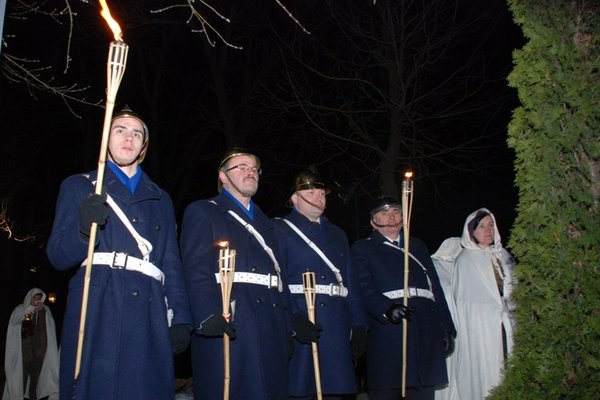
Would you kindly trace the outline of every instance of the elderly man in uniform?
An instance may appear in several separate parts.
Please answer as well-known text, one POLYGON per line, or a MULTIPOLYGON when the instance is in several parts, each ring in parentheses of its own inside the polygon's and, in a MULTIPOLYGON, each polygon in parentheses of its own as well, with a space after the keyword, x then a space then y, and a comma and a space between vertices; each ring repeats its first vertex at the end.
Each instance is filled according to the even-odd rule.
MULTIPOLYGON (((314 272, 316 279, 316 319, 322 330, 319 341, 319 354, 323 399, 341 399, 343 395, 357 392, 352 360, 360 357, 366 349, 367 319, 358 283, 352 266, 349 246, 345 233, 323 215, 326 205, 326 196, 330 191, 319 174, 310 170, 304 170, 296 177, 293 192, 290 199, 293 206, 292 210, 284 219, 275 219, 276 230, 284 272, 284 277, 292 295, 294 316, 307 315, 307 308, 303 287, 303 272, 314 272)), ((290 390, 293 399, 314 399, 315 385, 311 343, 303 343, 295 347, 290 366, 290 390)))
POLYGON ((140 165, 148 148, 148 128, 141 118, 127 107, 112 118, 108 148, 108 161, 101 195, 93 194, 98 171, 70 176, 62 183, 56 207, 56 215, 47 248, 48 257, 56 269, 65 270, 85 264, 92 222, 98 224, 87 304, 87 314, 80 373, 75 381, 74 376, 82 302, 85 268, 80 268, 70 281, 61 346, 60 379, 60 399, 173 399, 175 388, 173 353, 181 352, 188 346, 192 325, 177 240, 175 217, 171 198, 143 172, 140 165))
POLYGON ((218 168, 218 195, 212 199, 195 201, 186 208, 183 220, 180 242, 186 280, 196 332, 192 339, 192 364, 194 380, 194 394, 197 399, 223 399, 224 359, 223 334, 230 336, 230 399, 266 399, 279 400, 288 398, 288 354, 292 325, 289 293, 282 283, 280 264, 277 257, 273 224, 251 199, 257 191, 261 173, 259 157, 243 150, 235 149, 225 154, 218 168), (231 295, 231 316, 228 322, 222 315, 222 303, 218 264, 219 250, 216 243, 227 240, 230 249, 236 250, 235 270, 231 295))
POLYGON ((357 241, 352 247, 354 265, 357 271, 370 321, 367 354, 367 379, 370 400, 400 400, 402 396, 402 347, 403 338, 402 319, 408 319, 407 338, 407 399, 434 400, 435 386, 447 383, 445 356, 451 352, 456 333, 438 277, 427 248, 420 240, 411 237, 409 243, 409 280, 408 307, 403 307, 404 287, 404 238, 402 231, 402 214, 401 205, 396 199, 384 197, 378 200, 371 211, 371 224, 374 230, 370 237, 357 241))

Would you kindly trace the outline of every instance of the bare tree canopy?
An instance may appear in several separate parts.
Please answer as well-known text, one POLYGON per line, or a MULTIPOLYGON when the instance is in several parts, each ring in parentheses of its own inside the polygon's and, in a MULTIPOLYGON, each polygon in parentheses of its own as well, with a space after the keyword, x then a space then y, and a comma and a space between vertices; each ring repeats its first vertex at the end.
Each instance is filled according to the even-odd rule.
MULTIPOLYGON (((449 3, 438 0, 428 2, 406 1, 350 2, 320 1, 302 4, 272 1, 156 2, 133 0, 110 3, 114 16, 120 21, 131 53, 117 101, 128 104, 147 119, 152 140, 144 167, 173 197, 178 214, 191 200, 212 195, 216 189, 215 167, 220 155, 234 144, 249 147, 262 156, 265 172, 257 199, 270 214, 280 214, 290 189, 291 176, 300 168, 312 164, 340 185, 339 212, 331 202, 332 216, 346 220, 348 230, 361 223, 368 200, 382 193, 395 194, 404 168, 414 168, 417 179, 416 221, 420 212, 441 215, 451 212, 460 224, 467 210, 481 206, 476 196, 489 187, 477 186, 486 179, 512 197, 511 155, 505 148, 505 130, 514 96, 506 87, 505 78, 510 68, 510 45, 506 28, 509 18, 504 2, 482 5, 473 0, 449 3)), ((105 92, 106 51, 111 35, 98 13, 97 3, 68 0, 59 4, 16 2, 8 5, 4 36, 6 45, 2 57, 2 87, 20 95, 1 112, 13 127, 27 135, 9 138, 6 160, 12 160, 11 169, 23 169, 15 176, 6 173, 2 187, 17 187, 30 180, 32 188, 44 181, 48 204, 53 202, 60 178, 78 171, 95 168, 105 92), (29 158, 34 149, 36 162, 22 168, 17 161, 29 158), (19 117, 25 107, 34 118, 19 117)), ((43 227, 50 219, 47 206, 37 220, 43 227)), ((442 230, 455 228, 450 220, 442 230)))

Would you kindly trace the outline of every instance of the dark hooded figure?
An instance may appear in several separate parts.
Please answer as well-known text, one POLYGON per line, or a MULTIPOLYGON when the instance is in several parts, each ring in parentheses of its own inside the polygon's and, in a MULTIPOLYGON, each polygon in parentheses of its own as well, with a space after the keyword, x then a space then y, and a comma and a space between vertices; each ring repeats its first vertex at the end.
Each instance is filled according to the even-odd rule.
POLYGON ((6 382, 2 400, 21 400, 25 398, 32 400, 47 398, 51 400, 58 400, 58 377, 59 361, 54 319, 49 308, 44 303, 47 295, 39 288, 32 288, 27 293, 22 304, 16 306, 10 317, 7 332, 5 358, 5 368, 6 382))

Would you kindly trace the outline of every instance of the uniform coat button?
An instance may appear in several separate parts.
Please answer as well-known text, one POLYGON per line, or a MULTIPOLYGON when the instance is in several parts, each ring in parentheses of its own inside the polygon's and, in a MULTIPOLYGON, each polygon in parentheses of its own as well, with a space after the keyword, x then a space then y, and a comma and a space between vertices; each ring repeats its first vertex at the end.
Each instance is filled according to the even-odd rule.
POLYGON ((136 290, 132 292, 132 294, 134 297, 138 297, 139 295, 139 291, 136 290))
POLYGON ((257 269, 254 265, 251 269, 251 272, 256 272, 257 270, 257 269))
POLYGON ((133 217, 132 220, 133 223, 138 223, 138 217, 133 217))

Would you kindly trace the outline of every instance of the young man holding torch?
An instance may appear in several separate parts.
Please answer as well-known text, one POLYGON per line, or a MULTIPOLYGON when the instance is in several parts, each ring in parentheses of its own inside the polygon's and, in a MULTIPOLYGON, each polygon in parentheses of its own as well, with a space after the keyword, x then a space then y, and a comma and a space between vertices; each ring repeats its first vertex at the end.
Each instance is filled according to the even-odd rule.
POLYGON ((61 184, 52 232, 47 247, 47 254, 54 267, 60 270, 79 268, 70 282, 61 343, 60 386, 60 399, 173 399, 175 388, 173 354, 183 351, 188 345, 192 325, 177 242, 175 215, 170 197, 143 172, 140 166, 148 147, 148 128, 141 118, 127 108, 112 117, 108 147, 108 159, 102 194, 93 194, 98 170, 69 177, 61 184), (84 270, 89 239, 92 223, 98 224, 88 296, 84 298, 84 270), (83 307, 87 307, 80 371, 74 375, 81 314, 83 307))
POLYGON ((401 231, 403 226, 402 205, 399 201, 388 197, 381 197, 371 209, 371 224, 374 230, 370 237, 356 241, 352 247, 353 260, 362 289, 363 296, 369 318, 369 337, 367 349, 367 380, 370 400, 402 400, 403 340, 406 340, 406 398, 410 400, 434 400, 435 386, 448 383, 445 357, 452 352, 454 338, 456 333, 438 277, 427 248, 423 242, 411 236, 409 243, 408 308, 403 305, 404 291, 404 235, 401 231), (408 318, 407 337, 403 338, 402 320, 408 318))

